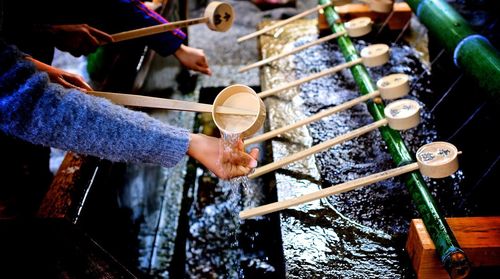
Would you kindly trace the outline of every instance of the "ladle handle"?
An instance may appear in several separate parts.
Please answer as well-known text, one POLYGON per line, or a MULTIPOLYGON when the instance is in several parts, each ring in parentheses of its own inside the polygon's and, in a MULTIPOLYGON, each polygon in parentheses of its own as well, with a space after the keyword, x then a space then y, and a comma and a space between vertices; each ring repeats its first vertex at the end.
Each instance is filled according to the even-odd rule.
MULTIPOLYGON (((127 106, 139 107, 156 108, 184 111, 203 112, 212 112, 213 105, 186 101, 152 97, 136 95, 116 93, 92 91, 87 91, 88 94, 105 98, 116 104, 127 106)), ((243 115, 250 115, 254 116, 258 112, 223 106, 217 106, 216 113, 243 115)))
POLYGON ((329 6, 333 5, 332 1, 322 5, 319 5, 315 7, 300 13, 287 19, 278 22, 272 25, 267 26, 257 31, 241 37, 237 39, 238 44, 239 43, 246 40, 253 38, 270 31, 274 29, 285 25, 293 21, 306 16, 320 10, 329 6))
POLYGON ((245 140, 245 145, 247 145, 267 140, 285 132, 313 122, 318 120, 322 118, 333 114, 347 109, 355 105, 380 95, 378 90, 365 95, 363 95, 351 100, 344 103, 322 111, 315 114, 307 118, 301 120, 289 125, 270 131, 249 139, 245 140))
POLYGON ((209 21, 209 17, 201 17, 199 18, 189 19, 185 20, 167 23, 136 29, 122 32, 113 34, 111 36, 114 42, 118 42, 142 37, 156 34, 188 26, 201 23, 205 23, 209 21))
POLYGON ((291 155, 281 159, 281 160, 271 163, 255 169, 255 171, 251 174, 247 176, 252 179, 255 178, 284 166, 313 154, 317 153, 338 144, 354 138, 368 132, 376 129, 387 124, 388 122, 386 118, 382 119, 334 138, 318 144, 314 146, 291 155))
POLYGON ((259 97, 263 98, 272 95, 276 94, 276 93, 296 86, 318 78, 338 72, 346 68, 359 64, 363 62, 362 58, 357 58, 355 60, 341 64, 331 68, 309 76, 296 80, 278 87, 263 91, 257 94, 259 97))
POLYGON ((349 191, 368 185, 419 169, 418 163, 411 163, 411 164, 377 173, 339 184, 298 197, 287 200, 276 202, 246 210, 240 212, 239 216, 241 219, 245 219, 253 217, 267 214, 305 203, 332 195, 349 191))
POLYGON ((284 57, 301 51, 312 46, 320 44, 324 42, 328 41, 346 34, 346 31, 340 31, 342 32, 335 33, 319 39, 315 41, 305 44, 289 51, 273 56, 267 58, 249 65, 243 67, 239 69, 239 72, 243 72, 269 63, 284 57))

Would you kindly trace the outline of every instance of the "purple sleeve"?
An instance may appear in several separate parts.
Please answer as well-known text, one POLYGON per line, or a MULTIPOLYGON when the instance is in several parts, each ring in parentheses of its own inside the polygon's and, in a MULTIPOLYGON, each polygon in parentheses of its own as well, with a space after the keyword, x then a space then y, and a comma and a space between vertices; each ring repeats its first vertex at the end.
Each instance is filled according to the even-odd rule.
MULTIPOLYGON (((119 32, 140 28, 166 23, 168 23, 168 21, 160 15, 147 7, 140 0, 117 0, 116 11, 114 12, 112 17, 117 19, 120 23, 114 31, 119 32)), ((156 51, 159 55, 166 56, 173 54, 180 46, 187 36, 179 29, 150 36, 144 38, 146 44, 156 51)))

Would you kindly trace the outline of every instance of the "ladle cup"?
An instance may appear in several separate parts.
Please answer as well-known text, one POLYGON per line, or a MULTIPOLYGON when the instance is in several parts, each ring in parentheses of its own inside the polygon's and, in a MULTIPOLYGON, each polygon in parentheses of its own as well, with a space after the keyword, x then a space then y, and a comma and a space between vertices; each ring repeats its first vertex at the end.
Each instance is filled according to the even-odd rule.
POLYGON ((252 88, 240 84, 236 84, 227 87, 218 94, 214 101, 212 114, 214 122, 221 132, 228 134, 241 134, 242 139, 251 135, 252 135, 260 129, 265 121, 266 113, 265 105, 261 99, 252 88), (254 115, 239 115, 223 114, 217 113, 217 106, 232 107, 254 112, 254 115))

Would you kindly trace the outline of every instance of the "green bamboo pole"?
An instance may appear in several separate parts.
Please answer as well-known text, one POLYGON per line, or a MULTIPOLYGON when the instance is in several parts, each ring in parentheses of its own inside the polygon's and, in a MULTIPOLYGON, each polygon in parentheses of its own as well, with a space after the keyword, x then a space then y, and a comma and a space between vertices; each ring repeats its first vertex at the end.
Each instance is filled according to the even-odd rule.
POLYGON ((480 87, 486 90, 494 100, 500 103, 500 53, 490 43, 485 37, 475 33, 465 19, 458 14, 451 6, 444 1, 440 0, 406 0, 419 19, 428 29, 430 34, 440 42, 444 47, 446 51, 453 55, 454 62, 459 67, 468 75, 476 79, 480 87))
MULTIPOLYGON (((405 176, 405 182, 418 211, 436 247, 436 249, 441 261, 452 278, 463 278, 470 272, 470 265, 464 252, 459 246, 457 241, 448 225, 438 210, 434 201, 420 172, 416 171, 405 176)), ((386 126, 378 128, 382 136, 386 143, 393 160, 398 167, 415 161, 405 145, 400 133, 386 126)), ((361 94, 367 94, 377 89, 364 65, 359 64, 350 68, 352 74, 356 82, 360 89, 361 94)), ((348 36, 344 35, 337 39, 339 46, 347 62, 360 58, 352 42, 348 36)), ((325 17, 333 33, 346 31, 338 15, 331 6, 323 10, 325 17)), ((384 105, 380 103, 376 103, 372 101, 367 101, 367 105, 370 112, 375 120, 379 120, 384 118, 384 105)), ((319 4, 324 4, 330 0, 319 0, 319 4)))

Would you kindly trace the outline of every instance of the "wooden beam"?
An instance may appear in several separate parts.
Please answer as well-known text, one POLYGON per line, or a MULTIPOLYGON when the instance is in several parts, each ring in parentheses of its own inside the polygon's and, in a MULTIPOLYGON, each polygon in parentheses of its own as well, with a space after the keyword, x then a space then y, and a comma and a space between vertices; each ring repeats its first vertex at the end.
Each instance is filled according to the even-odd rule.
MULTIPOLYGON (((473 267, 487 267, 500 266, 500 216, 496 217, 469 217, 445 218, 461 247, 469 259, 473 267)), ((419 279, 429 278, 438 279, 450 277, 442 265, 436 253, 434 244, 431 239, 421 219, 413 219, 411 223, 407 241, 406 248, 411 260, 414 269, 419 279)))
MULTIPOLYGON (((352 19, 360 17, 370 17, 375 24, 382 24, 387 18, 390 14, 379 13, 371 11, 367 4, 349 4, 341 6, 335 7, 335 9, 341 18, 344 23, 352 19)), ((408 4, 404 2, 399 2, 394 4, 394 11, 389 20, 387 24, 387 28, 391 30, 401 30, 407 23, 411 19, 412 15, 412 11, 408 4)), ((320 13, 318 17, 318 24, 320 30, 330 29, 322 13, 320 13)))

